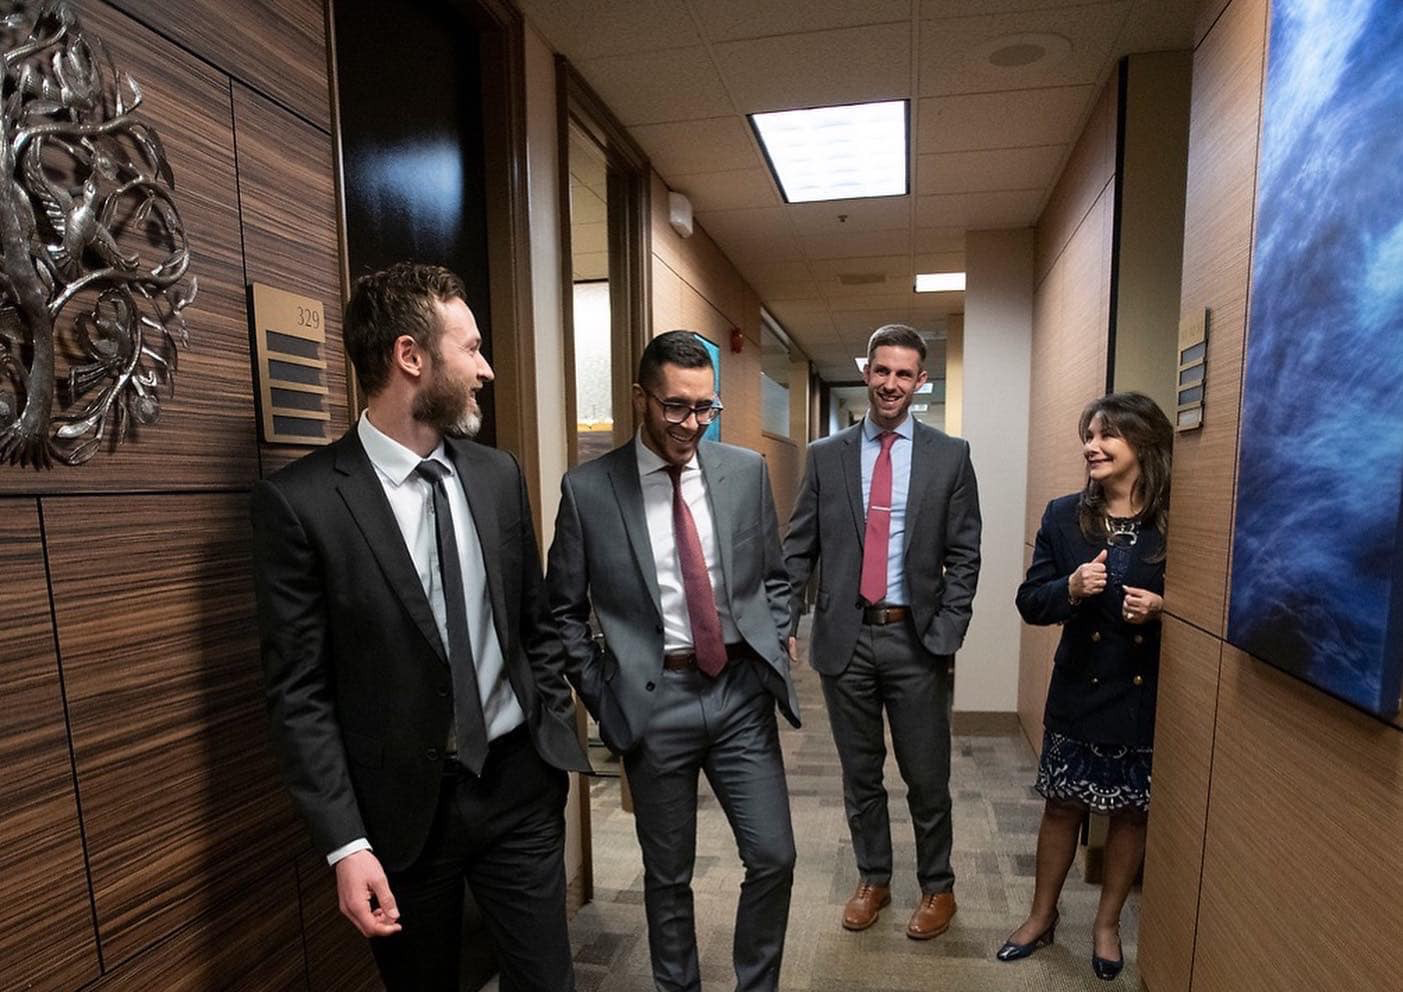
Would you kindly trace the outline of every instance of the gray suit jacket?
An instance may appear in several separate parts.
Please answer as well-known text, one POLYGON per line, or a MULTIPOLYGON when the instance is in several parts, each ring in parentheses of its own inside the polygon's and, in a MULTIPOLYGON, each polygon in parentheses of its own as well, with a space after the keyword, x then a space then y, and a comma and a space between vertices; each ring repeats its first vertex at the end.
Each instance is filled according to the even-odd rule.
MULTIPOLYGON (((961 644, 969 623, 980 563, 979 549, 981 526, 976 482, 966 442, 915 422, 906 522, 905 569, 907 592, 917 632, 927 650, 936 655, 953 655, 961 644)), ((783 546, 793 591, 791 629, 797 629, 801 597, 816 562, 819 567, 819 585, 811 654, 814 669, 833 676, 847 668, 860 632, 862 612, 858 591, 862 561, 865 516, 861 483, 861 423, 809 445, 804 480, 783 546)))
MULTIPOLYGON (((599 724, 602 741, 618 754, 630 750, 639 740, 651 714, 662 671, 664 635, 656 568, 645 513, 633 440, 603 456, 571 469, 564 477, 555 535, 548 557, 547 583, 550 605, 568 656, 568 675, 599 724), (603 641, 593 637, 591 607, 603 641)), ((781 556, 775 508, 765 461, 753 451, 703 440, 697 455, 706 485, 732 616, 747 646, 765 663, 765 680, 791 724, 799 725, 799 707, 790 677, 787 650, 789 582, 781 556)))

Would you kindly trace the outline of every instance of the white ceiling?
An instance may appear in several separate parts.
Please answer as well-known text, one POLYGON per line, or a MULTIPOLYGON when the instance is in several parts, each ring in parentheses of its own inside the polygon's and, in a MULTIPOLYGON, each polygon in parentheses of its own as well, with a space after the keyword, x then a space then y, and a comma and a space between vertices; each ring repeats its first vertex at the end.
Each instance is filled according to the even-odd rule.
POLYGON ((852 380, 868 334, 882 322, 907 321, 933 338, 943 337, 945 316, 964 311, 964 293, 914 294, 915 272, 961 270, 965 230, 1029 226, 1035 221, 1100 88, 1119 57, 1133 52, 1191 48, 1196 0, 802 0, 519 0, 529 22, 574 64, 646 151, 667 185, 692 199, 698 224, 717 242, 827 381, 852 380), (746 113, 896 98, 912 100, 911 194, 903 197, 785 205, 745 118, 746 113), (1043 47, 1049 55, 1031 64, 1002 66, 1009 45, 1043 47))

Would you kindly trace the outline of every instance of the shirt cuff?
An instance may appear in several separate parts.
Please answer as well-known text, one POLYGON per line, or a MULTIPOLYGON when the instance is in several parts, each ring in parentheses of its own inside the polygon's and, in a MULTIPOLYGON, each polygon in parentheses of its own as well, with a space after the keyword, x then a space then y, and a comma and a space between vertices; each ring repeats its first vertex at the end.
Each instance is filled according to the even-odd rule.
POLYGON ((328 865, 333 866, 351 854, 366 850, 372 850, 368 839, 361 837, 331 852, 326 858, 328 865))

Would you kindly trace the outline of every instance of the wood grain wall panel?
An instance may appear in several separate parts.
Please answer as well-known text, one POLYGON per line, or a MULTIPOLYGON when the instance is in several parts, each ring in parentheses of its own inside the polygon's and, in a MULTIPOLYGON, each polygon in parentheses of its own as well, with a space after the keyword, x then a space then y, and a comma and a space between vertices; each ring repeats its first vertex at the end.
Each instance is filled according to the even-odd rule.
POLYGON ((1186 204, 1181 317, 1190 317, 1211 309, 1203 428, 1176 436, 1166 578, 1166 610, 1220 637, 1224 631, 1251 239, 1267 0, 1234 0, 1195 53, 1186 204))
POLYGON ((367 943, 340 912, 334 874, 320 854, 308 851, 296 862, 307 968, 308 988, 314 992, 382 992, 383 988, 367 943))
POLYGON ((254 613, 246 493, 51 499, 44 506, 55 606, 101 945, 108 968, 183 926, 192 917, 226 911, 229 893, 263 886, 269 876, 290 869, 290 858, 305 842, 280 785, 267 739, 254 613))
POLYGON ((302 115, 325 133, 330 133, 331 125, 325 8, 326 0, 183 0, 178 6, 167 0, 112 0, 117 5, 183 47, 302 115))
POLYGON ((216 911, 188 920, 177 932, 112 971, 84 992, 305 992, 318 992, 331 986, 308 986, 305 959, 299 932, 299 907, 295 874, 290 863, 283 869, 267 872, 228 893, 226 902, 216 911))
POLYGON ((1193 989, 1241 992, 1279 992, 1286 989, 1395 989, 1403 980, 1396 938, 1403 932, 1403 898, 1399 892, 1403 854, 1403 734, 1226 645, 1224 649, 1193 989))
POLYGON ((1119 93, 1117 76, 1114 70, 1110 79, 1105 83, 1036 225, 1034 280, 1036 285, 1043 281, 1115 174, 1119 93))
POLYGON ((0 902, 0 983, 9 988, 60 990, 73 989, 98 975, 99 964, 66 731, 61 684, 54 642, 38 506, 34 500, 0 499, 0 609, 5 634, 0 639, 0 757, 0 878, 4 878, 5 896, 0 902))
MULTIPOLYGON (((742 326, 748 313, 744 281, 731 262, 700 225, 696 225, 692 237, 684 239, 672 228, 668 220, 668 189, 654 172, 650 197, 651 215, 651 243, 653 253, 667 264, 684 280, 704 295, 719 312, 730 320, 733 326, 742 326)), ((658 333, 673 328, 658 325, 653 332, 658 333)))
POLYGON ((1194 44, 1196 48, 1200 45, 1231 0, 1199 0, 1195 17, 1194 44))
MULTIPOLYGON (((330 389, 328 436, 339 437, 348 424, 345 356, 342 341, 342 295, 332 139, 261 96, 236 83, 233 89, 234 122, 246 278, 322 300, 327 338, 322 354, 327 364, 325 385, 330 389)), ((306 453, 308 449, 264 444, 261 451, 262 471, 266 475, 306 453)))
POLYGON ((1171 617, 1164 621, 1157 709, 1152 810, 1149 825, 1139 937, 1139 967, 1146 984, 1157 992, 1190 988, 1214 739, 1219 674, 1222 645, 1216 638, 1171 617))
POLYGON ((767 434, 762 434, 759 450, 766 458, 781 534, 785 532, 793 507, 799 480, 803 470, 798 448, 792 441, 767 434))
POLYGON ((177 201, 191 245, 191 273, 199 277, 199 296, 185 313, 190 332, 190 347, 181 351, 173 396, 163 392, 161 421, 112 451, 102 450, 86 465, 40 472, 0 467, 0 492, 60 492, 249 486, 257 475, 257 457, 237 203, 228 78, 102 3, 84 3, 81 14, 85 29, 102 38, 116 65, 136 78, 145 96, 142 118, 157 126, 175 176, 177 201))

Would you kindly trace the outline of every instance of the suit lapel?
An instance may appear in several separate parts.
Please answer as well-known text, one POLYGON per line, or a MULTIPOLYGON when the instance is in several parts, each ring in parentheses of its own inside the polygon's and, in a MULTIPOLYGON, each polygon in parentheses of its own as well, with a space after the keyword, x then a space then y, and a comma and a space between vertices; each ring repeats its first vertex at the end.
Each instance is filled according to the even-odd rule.
POLYGON ((862 492, 861 444, 863 427, 860 421, 855 427, 849 429, 840 450, 840 461, 859 547, 865 538, 866 523, 862 492))
POLYGON ((903 554, 909 555, 912 537, 917 531, 919 524, 919 514, 924 502, 924 496, 929 488, 935 470, 933 438, 928 430, 913 420, 911 463, 907 494, 903 554))
POLYGON ((447 655, 428 601, 399 527, 374 468, 360 443, 354 427, 339 444, 336 460, 336 470, 341 476, 337 489, 380 567, 391 590, 441 659, 447 664, 447 655))
POLYGON ((725 485, 728 475, 725 467, 717 456, 716 449, 704 441, 698 448, 698 461, 705 485, 705 489, 712 518, 720 561, 728 592, 733 586, 733 537, 735 530, 735 508, 725 485))
POLYGON ((470 509, 486 576, 494 624, 500 646, 505 655, 508 651, 507 611, 501 571, 501 555, 499 551, 501 529, 498 525, 497 501, 506 495, 491 492, 484 478, 485 472, 474 464, 474 453, 468 443, 449 441, 444 448, 453 462, 470 509))
POLYGON ((652 602, 660 618, 662 613, 656 566, 648 532, 640 478, 637 467, 636 441, 615 450, 611 458, 609 475, 637 568, 650 594, 652 602))

